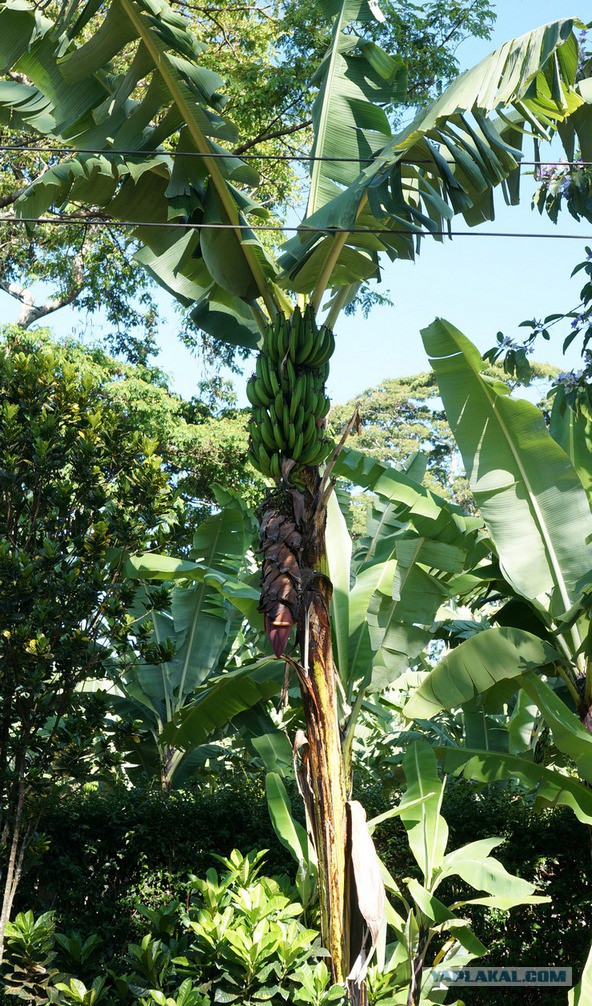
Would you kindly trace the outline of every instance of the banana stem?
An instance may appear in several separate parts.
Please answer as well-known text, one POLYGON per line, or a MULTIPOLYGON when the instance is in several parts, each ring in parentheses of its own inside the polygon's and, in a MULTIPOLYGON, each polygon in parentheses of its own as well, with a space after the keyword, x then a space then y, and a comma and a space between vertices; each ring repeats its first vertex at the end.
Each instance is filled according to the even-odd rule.
POLYGON ((330 280, 334 267, 349 236, 349 232, 345 232, 334 235, 333 242, 330 246, 325 263, 322 269, 316 285, 311 296, 311 303, 316 313, 319 310, 321 301, 330 280))
MULTIPOLYGON (((338 260, 342 250, 348 239, 350 231, 344 231, 339 233, 335 234, 333 243, 330 247, 326 260, 316 285, 311 296, 311 303, 315 311, 318 311, 323 296, 330 281, 333 270, 338 260)), ((354 225, 365 206, 367 201, 367 196, 365 193, 361 198, 356 215, 354 225)))
MULTIPOLYGON (((125 12, 150 55, 185 122, 198 151, 207 151, 208 141, 197 122, 194 111, 178 83, 172 65, 155 44, 148 22, 128 0, 122 0, 125 12)), ((239 226, 239 217, 237 205, 215 158, 204 155, 203 160, 229 221, 234 228, 236 236, 264 303, 271 317, 276 313, 277 307, 265 276, 255 252, 243 240, 243 232, 239 226)))
POLYGON ((250 311, 262 336, 264 336, 269 323, 264 313, 257 303, 253 302, 249 304, 250 311))
POLYGON ((344 306, 350 302, 356 294, 362 283, 355 283, 341 288, 341 289, 335 297, 332 306, 323 323, 329 328, 333 329, 340 313, 344 306))

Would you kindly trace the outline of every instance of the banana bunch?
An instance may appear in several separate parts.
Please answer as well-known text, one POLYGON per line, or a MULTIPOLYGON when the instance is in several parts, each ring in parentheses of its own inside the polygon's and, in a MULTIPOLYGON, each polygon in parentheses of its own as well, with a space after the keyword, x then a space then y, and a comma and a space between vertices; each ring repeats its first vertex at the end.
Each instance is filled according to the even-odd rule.
POLYGON ((299 465, 317 466, 325 459, 331 446, 324 433, 324 420, 330 408, 330 401, 325 393, 325 384, 329 371, 329 363, 335 344, 333 332, 327 327, 317 328, 313 310, 308 306, 303 315, 297 307, 290 320, 279 313, 266 333, 254 374, 247 383, 247 395, 253 408, 250 429, 250 460, 264 475, 280 478, 282 458, 291 459, 299 465))

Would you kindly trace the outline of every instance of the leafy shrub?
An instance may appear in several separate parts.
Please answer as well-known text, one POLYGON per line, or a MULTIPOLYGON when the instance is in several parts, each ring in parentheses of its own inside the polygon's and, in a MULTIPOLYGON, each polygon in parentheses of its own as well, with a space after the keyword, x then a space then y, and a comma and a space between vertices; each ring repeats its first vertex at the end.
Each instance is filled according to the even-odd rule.
MULTIPOLYGON (((74 960, 61 946, 60 965, 90 986, 98 970, 96 960, 108 960, 129 942, 139 945, 148 928, 158 939, 166 938, 166 912, 157 923, 149 912, 161 912, 175 900, 186 906, 192 894, 188 874, 204 875, 216 863, 212 850, 227 856, 235 846, 247 850, 265 847, 270 874, 293 873, 294 864, 271 828, 264 793, 256 781, 240 781, 235 777, 210 794, 177 793, 164 800, 159 794, 125 790, 72 795, 48 812, 43 824, 49 849, 23 880, 18 908, 40 914, 54 910, 60 932, 78 931, 83 944, 93 934, 102 941, 87 962, 74 960)), ((489 949, 484 965, 566 965, 579 974, 588 950, 588 920, 592 886, 588 868, 588 833, 568 811, 552 809, 537 814, 523 791, 509 786, 492 786, 481 790, 463 780, 450 780, 443 805, 453 848, 493 834, 507 839, 497 854, 508 871, 536 882, 541 893, 551 896, 551 904, 514 909, 511 915, 474 913, 473 930, 489 949)), ((374 835, 378 850, 393 877, 419 876, 401 823, 394 819, 378 827, 374 835)), ((358 791, 371 819, 393 803, 380 785, 362 781, 358 791)), ((542 989, 523 992, 523 1006, 551 1006, 551 1001, 542 989)), ((462 992, 468 1006, 488 1006, 488 989, 462 992)), ((298 811, 298 797, 294 793, 293 806, 298 811)))
POLYGON ((88 969, 97 941, 90 936, 83 944, 78 934, 68 937, 55 932, 55 917, 49 912, 35 920, 31 912, 19 916, 9 928, 3 979, 5 1003, 17 996, 38 1004, 52 1002, 67 1006, 209 1006, 215 1001, 246 1006, 264 1001, 273 1006, 291 1002, 320 1006, 343 1001, 343 988, 331 986, 328 969, 323 961, 311 965, 311 959, 327 954, 320 946, 318 930, 301 924, 302 907, 295 899, 296 892, 286 877, 272 878, 260 875, 264 852, 243 856, 235 849, 228 858, 217 857, 224 868, 221 873, 210 867, 204 880, 191 875, 187 905, 174 902, 159 909, 144 908, 140 914, 152 928, 136 943, 129 943, 125 952, 96 968, 85 984, 73 964, 77 961, 88 969), (63 971, 49 967, 57 957, 63 971))
POLYGON ((156 909, 176 899, 187 901, 187 875, 202 874, 215 863, 212 850, 227 856, 236 846, 245 850, 268 848, 267 861, 271 874, 291 870, 291 863, 272 828, 263 791, 256 783, 234 781, 233 786, 223 786, 216 792, 205 795, 179 792, 164 798, 160 793, 116 788, 110 791, 73 793, 48 810, 43 823, 49 851, 24 877, 19 890, 17 909, 32 908, 35 914, 54 910, 60 931, 78 931, 85 937, 94 932, 102 941, 103 953, 110 956, 145 929, 145 921, 137 912, 138 903, 156 909))

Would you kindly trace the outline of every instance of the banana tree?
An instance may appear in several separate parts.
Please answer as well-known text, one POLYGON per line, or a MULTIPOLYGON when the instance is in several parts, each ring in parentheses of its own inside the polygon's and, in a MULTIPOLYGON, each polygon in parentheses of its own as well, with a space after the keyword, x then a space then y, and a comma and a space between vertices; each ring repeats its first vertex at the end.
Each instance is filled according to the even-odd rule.
POLYGON ((497 585, 508 600, 494 617, 499 623, 467 639, 448 653, 413 693, 404 710, 408 717, 433 717, 438 711, 476 702, 483 711, 518 694, 509 728, 511 742, 509 752, 453 749, 441 751, 446 767, 481 781, 516 777, 537 794, 541 803, 568 805, 583 822, 592 825, 589 784, 592 780, 590 589, 592 581, 592 514, 587 488, 592 459, 583 452, 577 417, 557 404, 550 432, 540 411, 528 402, 509 398, 505 385, 492 383, 483 376, 480 355, 468 339, 446 321, 438 320, 422 333, 434 367, 451 427, 463 456, 470 484, 498 555, 500 572, 497 585), (533 760, 529 741, 536 719, 541 718, 552 736, 551 766, 533 760))
MULTIPOLYGON (((115 694, 110 695, 110 708, 121 719, 134 725, 127 753, 128 775, 140 773, 159 780, 163 793, 183 784, 205 759, 225 752, 203 744, 215 733, 226 728, 230 719, 280 690, 284 666, 273 657, 253 658, 243 640, 242 625, 244 612, 257 608, 258 592, 251 583, 249 550, 253 534, 253 517, 241 501, 213 487, 222 509, 205 520, 196 531, 188 561, 192 568, 192 578, 185 577, 161 598, 152 590, 138 592, 132 613, 136 637, 141 643, 142 659, 135 656, 120 667, 115 694), (165 736, 182 719, 185 728, 177 731, 182 744, 166 743, 165 736), (188 729, 192 739, 187 743, 188 729)), ((135 574, 134 560, 129 559, 130 571, 135 574)))
MULTIPOLYGON (((332 19, 332 42, 317 74, 310 194, 305 218, 277 261, 258 239, 255 220, 265 227, 267 214, 251 195, 259 177, 233 150, 239 138, 224 113, 223 80, 200 64, 201 46, 182 17, 161 0, 116 0, 63 5, 55 22, 25 0, 7 0, 0 11, 0 68, 10 76, 0 84, 0 121, 69 149, 26 189, 13 211, 27 221, 76 201, 97 207, 97 224, 106 219, 130 228, 139 245, 137 260, 192 313, 193 320, 210 335, 258 351, 256 372, 248 388, 253 405, 252 460, 273 483, 260 511, 263 578, 260 604, 273 653, 286 657, 298 676, 306 718, 307 745, 300 748, 303 792, 319 864, 323 939, 330 950, 334 980, 345 981, 361 948, 354 946, 350 919, 361 912, 361 931, 373 928, 361 908, 360 878, 347 866, 356 860, 347 743, 350 708, 341 691, 331 640, 331 610, 336 611, 344 586, 333 593, 325 543, 326 511, 332 492, 336 451, 323 432, 328 403, 324 392, 337 317, 366 279, 379 277, 379 257, 414 259, 425 233, 441 241, 456 213, 471 225, 493 218, 493 190, 500 185, 507 201, 517 201, 524 135, 546 140, 560 125, 563 133, 588 128, 589 108, 578 86, 578 48, 571 19, 559 20, 510 42, 460 78, 405 128, 393 136, 385 109, 403 96, 405 69, 399 57, 387 54, 372 41, 372 24, 382 16, 376 3, 365 0, 319 0, 320 16, 332 19), (298 649, 286 652, 294 625, 298 649)), ((351 1001, 363 1002, 364 967, 350 981, 351 1001)))

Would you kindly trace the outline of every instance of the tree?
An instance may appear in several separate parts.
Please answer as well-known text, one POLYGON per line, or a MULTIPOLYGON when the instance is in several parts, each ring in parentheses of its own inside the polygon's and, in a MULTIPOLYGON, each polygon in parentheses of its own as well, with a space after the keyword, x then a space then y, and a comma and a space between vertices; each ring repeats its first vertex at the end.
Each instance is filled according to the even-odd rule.
POLYGON ((16 326, 3 326, 0 332, 9 343, 26 347, 31 352, 37 350, 54 352, 74 368, 90 374, 114 406, 123 410, 133 428, 154 442, 155 449, 179 502, 175 523, 168 535, 169 548, 178 552, 186 548, 196 528, 218 505, 215 489, 217 485, 240 494, 246 503, 255 504, 265 484, 263 478, 248 463, 248 410, 236 409, 233 395, 219 379, 201 382, 194 397, 187 401, 170 390, 167 375, 154 366, 124 363, 110 356, 98 347, 86 348, 74 339, 58 340, 48 329, 37 329, 26 335, 16 326))
POLYGON ((211 336, 260 351, 249 391, 253 405, 251 457, 275 484, 260 510, 263 575, 261 606, 274 653, 284 655, 299 679, 307 729, 306 744, 300 744, 300 778, 319 863, 322 930, 336 981, 348 980, 351 1002, 363 1003, 365 967, 376 943, 376 906, 361 905, 365 876, 354 868, 356 860, 351 782, 340 726, 347 732, 349 712, 340 695, 331 643, 331 582, 327 575, 324 534, 327 504, 332 492, 332 458, 321 475, 318 467, 332 453, 323 428, 328 404, 324 391, 337 317, 368 279, 379 277, 379 254, 413 259, 423 233, 442 238, 456 212, 472 225, 493 217, 493 189, 503 183, 507 197, 517 200, 524 123, 540 139, 561 124, 564 136, 576 111, 575 129, 583 129, 590 111, 578 88, 578 49, 571 20, 558 21, 513 41, 457 80, 409 124, 393 135, 385 109, 405 100, 406 69, 402 57, 388 55, 371 38, 371 26, 380 15, 364 1, 323 4, 324 15, 332 19, 331 40, 315 81, 318 91, 312 109, 314 140, 308 208, 297 235, 285 244, 279 262, 256 237, 255 221, 265 220, 266 211, 247 191, 257 180, 251 167, 231 150, 236 135, 223 116, 222 80, 200 64, 200 52, 182 17, 154 0, 114 0, 87 42, 81 35, 95 16, 95 5, 83 7, 78 19, 72 6, 57 27, 21 2, 3 10, 5 37, 29 40, 11 51, 12 66, 27 67, 36 87, 17 82, 4 106, 14 125, 34 124, 53 139, 73 138, 82 150, 101 149, 101 153, 72 155, 35 180, 15 205, 15 212, 33 216, 74 197, 114 220, 143 222, 131 232, 143 243, 136 258, 188 307, 194 322, 211 336), (109 61, 127 45, 135 47, 129 73, 114 77, 109 61), (51 66, 52 94, 43 92, 41 66, 51 66), (297 658, 285 651, 293 625, 297 625, 297 658), (322 325, 316 319, 328 289, 333 293, 322 325), (174 159, 160 145, 178 136, 174 159))
POLYGON ((91 368, 75 367, 58 348, 36 344, 22 335, 20 340, 4 340, 0 357, 0 434, 3 462, 0 478, 0 613, 1 704, 0 723, 0 860, 2 864, 2 903, 0 915, 0 951, 18 881, 44 805, 64 777, 83 773, 94 731, 104 712, 100 699, 83 695, 79 687, 92 676, 107 677, 113 654, 125 648, 130 627, 127 611, 135 588, 122 574, 122 564, 114 559, 117 550, 156 546, 162 542, 164 527, 174 519, 172 493, 153 443, 134 428, 133 422, 109 396, 91 368))

